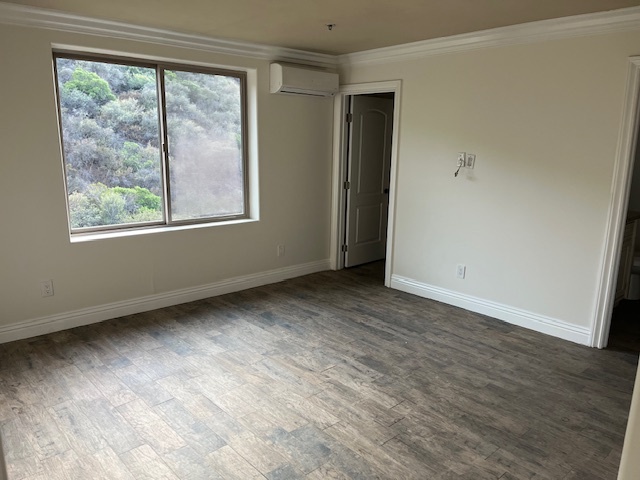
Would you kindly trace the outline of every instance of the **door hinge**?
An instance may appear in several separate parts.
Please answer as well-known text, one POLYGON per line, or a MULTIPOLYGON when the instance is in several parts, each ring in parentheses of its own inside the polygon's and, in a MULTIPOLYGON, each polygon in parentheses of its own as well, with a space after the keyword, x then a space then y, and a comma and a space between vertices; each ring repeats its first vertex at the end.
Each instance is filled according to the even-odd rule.
POLYGON ((346 117, 345 121, 348 123, 351 123, 353 120, 353 115, 352 113, 348 113, 347 112, 346 117))
POLYGON ((345 181, 343 185, 343 188, 346 190, 350 189, 350 183, 349 181, 345 181))
POLYGON ((348 251, 348 247, 346 244, 341 246, 341 250, 342 252, 346 252, 348 251))

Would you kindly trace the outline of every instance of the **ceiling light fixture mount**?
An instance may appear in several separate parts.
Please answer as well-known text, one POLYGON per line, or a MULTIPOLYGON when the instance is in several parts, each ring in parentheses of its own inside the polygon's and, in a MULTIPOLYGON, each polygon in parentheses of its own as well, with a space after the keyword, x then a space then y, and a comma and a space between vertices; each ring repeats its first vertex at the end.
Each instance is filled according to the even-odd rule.
POLYGON ((329 31, 330 31, 334 30, 332 29, 337 25, 333 23, 330 23, 326 24, 326 26, 327 27, 329 31))

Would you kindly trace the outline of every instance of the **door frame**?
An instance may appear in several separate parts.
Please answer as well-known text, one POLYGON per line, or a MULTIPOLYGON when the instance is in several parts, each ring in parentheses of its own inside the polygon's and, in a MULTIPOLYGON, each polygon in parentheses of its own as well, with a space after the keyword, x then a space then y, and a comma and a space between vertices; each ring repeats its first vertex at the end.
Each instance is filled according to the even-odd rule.
POLYGON ((640 56, 629 57, 629 62, 622 119, 615 159, 611 191, 611 196, 605 233, 605 241, 596 298, 595 315, 592 323, 589 342, 592 347, 603 348, 607 346, 613 309, 618 270, 632 178, 636 148, 640 109, 639 101, 640 97, 640 56))
POLYGON ((385 286, 389 287, 391 283, 391 275, 393 263, 393 244, 395 228, 395 211, 400 120, 401 80, 341 85, 339 91, 334 98, 334 121, 333 146, 331 221, 330 244, 330 269, 335 270, 344 269, 344 258, 341 249, 344 240, 346 213, 346 197, 343 184, 347 177, 347 153, 346 142, 348 133, 345 120, 347 104, 346 100, 348 96, 365 94, 386 93, 394 93, 393 123, 390 174, 390 190, 388 212, 387 237, 385 268, 385 286))

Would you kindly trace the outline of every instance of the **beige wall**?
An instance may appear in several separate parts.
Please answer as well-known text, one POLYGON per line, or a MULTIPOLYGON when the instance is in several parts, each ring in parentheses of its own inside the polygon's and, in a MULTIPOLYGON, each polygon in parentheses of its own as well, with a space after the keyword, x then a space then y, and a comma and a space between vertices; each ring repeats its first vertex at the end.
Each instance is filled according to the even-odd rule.
MULTIPOLYGON (((106 38, 2 25, 0 29, 0 103, 3 113, 0 117, 0 215, 2 230, 0 257, 0 326, 60 313, 212 283, 224 279, 328 258, 332 102, 320 99, 268 95, 268 62, 106 38), (68 237, 51 68, 51 43, 66 44, 181 60, 254 68, 258 70, 258 106, 261 220, 255 223, 163 233, 71 244, 68 237), (56 296, 41 299, 38 281, 53 278, 56 296), (286 243, 286 257, 276 258, 275 244, 286 243)), ((399 79, 403 80, 393 273, 423 283, 588 328, 593 319, 629 55, 639 54, 640 31, 477 50, 416 60, 344 69, 342 84, 399 79), (477 154, 476 170, 453 177, 458 150, 477 154), (457 263, 467 264, 467 279, 454 278, 457 263)))
POLYGON ((79 309, 207 284, 234 277, 327 259, 329 226, 332 104, 330 100, 268 94, 268 62, 211 54, 206 52, 44 30, 0 25, 0 230, 0 327, 11 324, 79 309), (180 60, 258 69, 258 114, 260 206, 261 221, 246 224, 161 233, 71 244, 68 233, 53 85, 51 43, 72 45, 180 60), (40 298, 39 281, 50 278, 54 281, 55 297, 40 298), (286 244, 286 256, 275 257, 278 243, 286 244))
POLYGON ((591 326, 602 259, 616 148, 618 139, 629 56, 640 53, 640 31, 484 49, 382 65, 353 66, 343 71, 343 84, 402 79, 402 95, 393 273, 425 284, 523 310, 585 328, 591 326), (476 169, 453 178, 458 150, 477 154, 476 169), (459 280, 455 275, 457 263, 467 264, 467 279, 459 280))

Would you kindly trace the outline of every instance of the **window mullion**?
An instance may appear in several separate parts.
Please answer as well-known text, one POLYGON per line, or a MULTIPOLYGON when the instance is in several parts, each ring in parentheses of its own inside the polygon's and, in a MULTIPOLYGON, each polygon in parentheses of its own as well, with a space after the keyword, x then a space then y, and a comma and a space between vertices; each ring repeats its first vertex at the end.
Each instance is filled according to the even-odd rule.
POLYGON ((162 178, 164 205, 164 219, 166 224, 172 223, 171 206, 170 168, 169 163, 169 145, 167 128, 166 97, 164 75, 164 68, 157 64, 156 69, 158 89, 158 107, 160 128, 161 140, 162 178))

